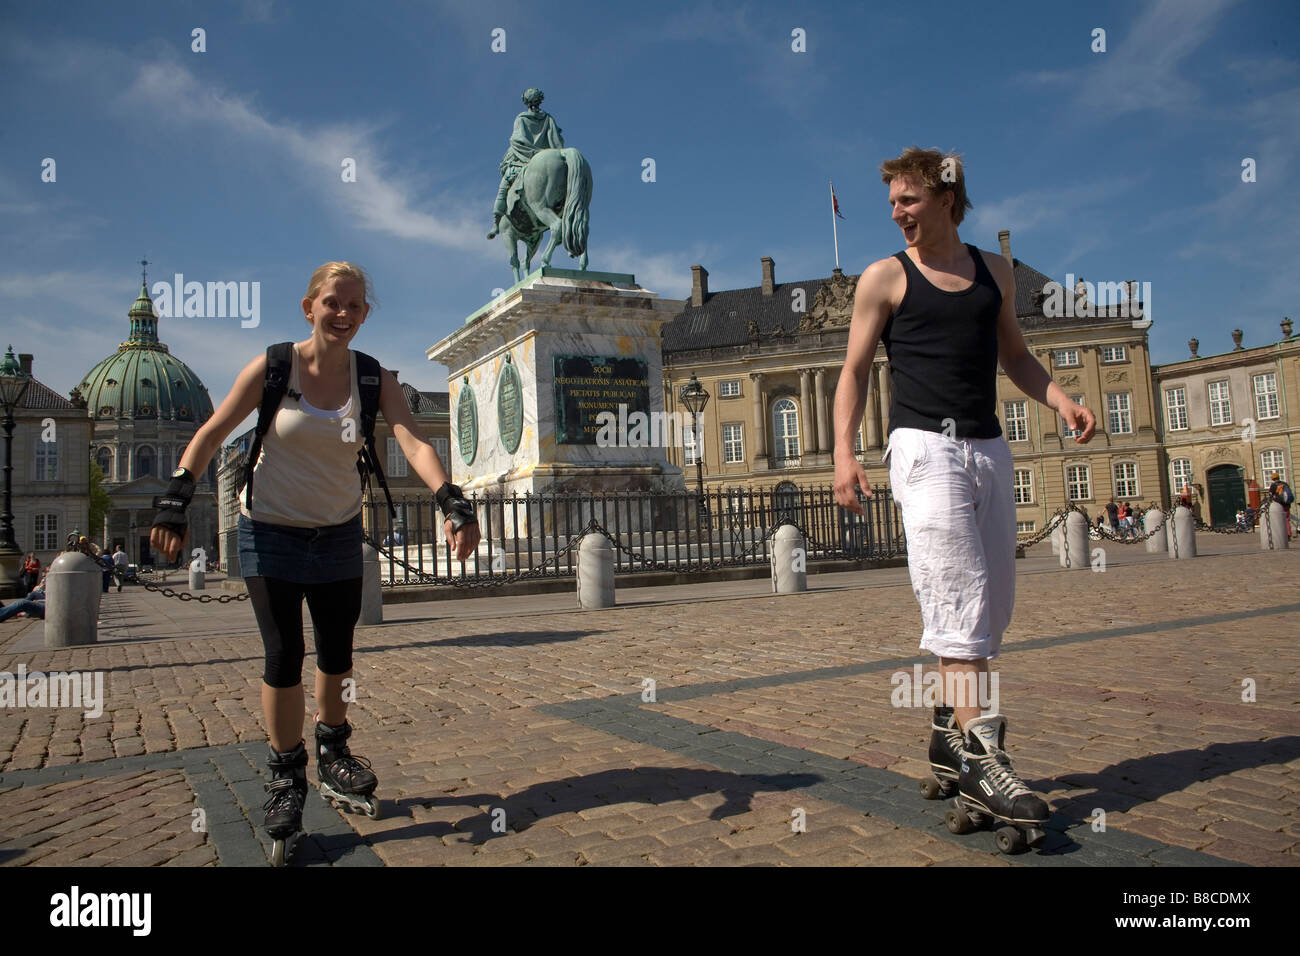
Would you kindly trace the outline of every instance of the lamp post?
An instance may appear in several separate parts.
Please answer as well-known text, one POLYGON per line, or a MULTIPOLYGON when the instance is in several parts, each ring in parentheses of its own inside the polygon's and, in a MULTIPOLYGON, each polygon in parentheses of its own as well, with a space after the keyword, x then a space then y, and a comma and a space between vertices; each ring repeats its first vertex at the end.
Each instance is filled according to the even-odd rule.
POLYGON ((708 402, 710 395, 698 381, 696 376, 693 372, 690 381, 680 388, 679 399, 693 415, 693 432, 697 472, 698 507, 700 520, 707 526, 710 522, 710 516, 703 488, 702 473, 702 445, 699 432, 699 417, 708 402))
POLYGON ((0 402, 4 407, 5 456, 4 461, 4 509, 0 516, 0 597, 20 596, 21 588, 16 583, 23 555, 15 540, 12 507, 12 437, 15 424, 12 412, 20 403, 32 379, 16 361, 11 344, 0 366, 0 402))

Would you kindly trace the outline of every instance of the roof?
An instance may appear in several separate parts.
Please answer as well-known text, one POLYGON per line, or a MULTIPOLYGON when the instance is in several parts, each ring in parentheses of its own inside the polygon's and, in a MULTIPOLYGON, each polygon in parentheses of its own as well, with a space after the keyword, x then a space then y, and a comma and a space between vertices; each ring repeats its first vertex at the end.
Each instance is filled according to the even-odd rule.
POLYGON ((24 394, 20 408, 29 409, 56 410, 71 410, 77 407, 69 400, 33 378, 24 394))
MULTIPOLYGON (((797 335, 799 327, 813 307, 823 286, 827 286, 825 300, 830 302, 843 301, 843 296, 830 295, 836 280, 831 277, 776 284, 772 296, 763 295, 761 286, 710 293, 700 307, 688 303, 681 313, 662 328, 662 348, 665 353, 742 345, 751 341, 751 322, 760 336, 797 335), (790 308, 794 291, 802 289, 807 312, 797 312, 790 308)), ((1042 328, 1049 324, 1061 327, 1096 323, 1096 318, 1048 318, 1043 312, 1041 293, 1051 278, 1017 259, 1013 259, 1016 288, 1016 313, 1023 327, 1042 328)), ((847 327, 850 316, 831 304, 828 330, 847 327)), ((858 275, 843 277, 851 283, 848 293, 850 303, 858 275)))
POLYGON ((449 410, 448 392, 423 392, 406 383, 401 383, 402 391, 413 414, 448 414, 449 410))

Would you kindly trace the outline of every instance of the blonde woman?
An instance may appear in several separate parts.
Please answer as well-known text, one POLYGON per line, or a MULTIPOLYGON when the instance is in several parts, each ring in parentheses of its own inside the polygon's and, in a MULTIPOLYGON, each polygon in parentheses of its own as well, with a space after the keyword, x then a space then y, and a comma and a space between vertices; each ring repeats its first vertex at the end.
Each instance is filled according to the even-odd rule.
MULTIPOLYGON (((312 334, 293 345, 287 391, 275 413, 251 472, 252 488, 240 488, 239 558, 265 649, 262 702, 270 744, 266 829, 275 842, 272 863, 282 863, 289 839, 300 829, 308 759, 303 738, 304 692, 300 675, 305 654, 301 604, 305 597, 316 632, 315 725, 317 768, 323 794, 377 815, 376 779, 365 759, 350 754, 344 683, 352 674, 353 635, 362 599, 362 494, 356 459, 362 444, 357 354, 348 348, 371 311, 370 280, 360 268, 348 262, 328 262, 314 271, 300 307, 312 334)), ((234 426, 260 407, 267 375, 267 355, 258 355, 240 372, 229 395, 186 447, 167 493, 160 497, 150 544, 172 561, 185 544, 185 514, 195 483, 234 426)), ((477 548, 480 535, 473 508, 454 484, 431 446, 421 437, 395 376, 382 368, 379 407, 413 470, 438 497, 448 543, 462 561, 477 548)))

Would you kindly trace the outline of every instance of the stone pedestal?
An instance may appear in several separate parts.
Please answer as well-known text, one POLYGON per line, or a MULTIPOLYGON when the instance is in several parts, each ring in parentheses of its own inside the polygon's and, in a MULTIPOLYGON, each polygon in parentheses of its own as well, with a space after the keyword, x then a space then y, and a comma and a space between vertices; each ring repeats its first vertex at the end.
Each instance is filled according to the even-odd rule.
MULTIPOLYGON (((452 481, 480 498, 540 495, 568 498, 559 526, 576 531, 599 506, 579 502, 577 497, 625 492, 664 494, 685 491, 681 469, 668 461, 667 448, 682 443, 682 419, 665 413, 660 340, 661 325, 681 312, 682 301, 665 300, 638 285, 632 275, 575 271, 547 267, 535 271, 466 319, 466 325, 428 349, 427 356, 448 366, 452 481)), ((512 508, 507 501, 493 530, 512 538, 551 532, 552 503, 512 508)), ((651 498, 630 514, 637 524, 659 521, 651 498)))

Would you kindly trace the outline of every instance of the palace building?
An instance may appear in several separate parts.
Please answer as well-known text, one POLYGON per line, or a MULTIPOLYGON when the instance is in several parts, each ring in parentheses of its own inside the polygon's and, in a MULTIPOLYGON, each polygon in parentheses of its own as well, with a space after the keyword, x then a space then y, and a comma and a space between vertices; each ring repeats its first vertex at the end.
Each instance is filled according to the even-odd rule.
MULTIPOLYGON (((1095 513, 1112 497, 1140 504, 1170 501, 1171 487, 1189 476, 1202 497, 1231 483, 1223 465, 1286 473, 1293 431, 1286 409, 1297 406, 1298 346, 1286 327, 1285 343, 1151 369, 1146 318, 1136 282, 1122 283, 1126 300, 1117 305, 1087 302, 1089 286, 1080 279, 1065 310, 1048 308, 1062 297, 1060 285, 1011 255, 1009 231, 999 233, 1001 253, 1013 267, 1016 284, 1016 313, 1028 347, 1065 391, 1097 415, 1096 435, 1087 445, 1076 445, 1060 418, 1019 391, 1000 370, 997 413, 1015 461, 1014 488, 1019 533, 1037 532, 1068 499, 1095 513), (1242 443, 1229 406, 1232 395, 1255 415, 1256 450, 1242 443), (1156 403, 1183 411, 1177 429, 1164 427, 1156 403)), ((829 278, 779 283, 773 259, 763 256, 757 287, 712 292, 704 266, 693 266, 692 292, 685 308, 662 332, 666 409, 691 418, 676 396, 693 374, 712 396, 701 417, 699 443, 706 490, 711 493, 736 486, 780 490, 833 484, 834 394, 845 356, 857 277, 835 270, 829 278)), ((892 383, 883 343, 878 349, 856 450, 873 484, 888 485, 887 468, 883 465, 892 383)), ((698 443, 689 424, 668 455, 693 478, 698 443)), ((1236 507, 1226 497, 1206 516, 1216 524, 1230 523, 1236 507)), ((1252 469, 1238 477, 1234 501, 1245 500, 1252 469)))

